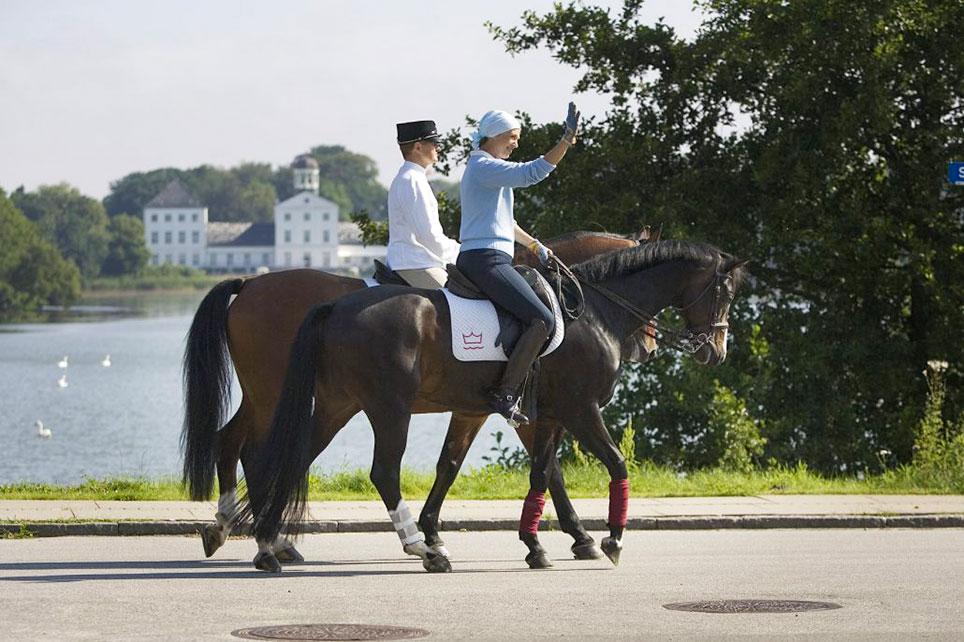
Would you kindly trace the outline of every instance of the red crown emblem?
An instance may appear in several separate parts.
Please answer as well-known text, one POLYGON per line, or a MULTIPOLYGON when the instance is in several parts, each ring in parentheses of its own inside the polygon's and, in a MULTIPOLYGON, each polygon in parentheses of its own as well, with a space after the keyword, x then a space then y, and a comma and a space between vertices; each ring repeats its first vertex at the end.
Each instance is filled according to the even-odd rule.
POLYGON ((462 332, 463 345, 469 349, 480 349, 482 346, 482 333, 473 333, 471 332, 467 334, 462 332))

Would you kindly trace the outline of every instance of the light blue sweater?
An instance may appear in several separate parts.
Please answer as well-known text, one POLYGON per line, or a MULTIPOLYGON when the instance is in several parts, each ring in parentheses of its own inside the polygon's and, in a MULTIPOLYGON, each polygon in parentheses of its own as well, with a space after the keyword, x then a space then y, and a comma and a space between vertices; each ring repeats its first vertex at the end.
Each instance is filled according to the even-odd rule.
POLYGON ((525 187, 536 184, 546 178, 555 167, 542 157, 526 163, 519 163, 496 159, 485 151, 477 150, 471 153, 460 185, 461 219, 460 235, 461 251, 480 249, 494 249, 502 251, 511 256, 514 254, 515 224, 513 210, 513 187, 525 187))

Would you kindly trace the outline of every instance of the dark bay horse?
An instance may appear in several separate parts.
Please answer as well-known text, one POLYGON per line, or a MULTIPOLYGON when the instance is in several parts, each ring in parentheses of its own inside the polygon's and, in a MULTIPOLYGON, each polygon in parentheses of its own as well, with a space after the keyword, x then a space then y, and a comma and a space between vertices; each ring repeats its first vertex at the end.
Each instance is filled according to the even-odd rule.
MULTIPOLYGON (((387 508, 406 553, 420 556, 427 571, 445 571, 451 565, 424 542, 400 494, 399 475, 412 409, 427 406, 472 415, 486 412, 484 390, 501 375, 501 363, 457 361, 452 355, 449 309, 441 292, 388 286, 361 291, 311 309, 299 331, 269 437, 248 480, 248 510, 255 516, 253 531, 259 543, 270 542, 301 519, 307 496, 307 468, 343 424, 359 410, 366 412, 374 431, 375 445, 371 478, 387 508)), ((743 273, 743 262, 709 245, 679 241, 662 241, 609 253, 572 267, 585 291, 585 314, 567 325, 565 339, 559 349, 544 357, 537 391, 540 423, 531 450, 530 491, 524 503, 519 536, 530 549, 525 561, 534 569, 551 565, 536 536, 561 428, 569 430, 582 445, 602 461, 610 474, 609 536, 603 539, 602 550, 617 564, 629 505, 626 463, 603 423, 601 409, 613 395, 627 340, 666 308, 677 308, 687 327, 681 331, 662 330, 662 335, 705 364, 719 364, 725 359, 729 307, 743 273)))
MULTIPOLYGON (((209 557, 222 545, 236 520, 237 465, 239 458, 247 471, 249 444, 264 441, 281 391, 290 348, 302 319, 311 307, 367 287, 363 280, 311 270, 298 269, 224 281, 211 290, 197 309, 188 337, 184 361, 185 417, 182 438, 184 453, 184 477, 192 499, 205 500, 211 495, 216 467, 220 495, 216 523, 201 530, 205 553, 209 557), (225 425, 230 399, 230 366, 232 361, 243 395, 239 409, 225 425)), ((437 476, 419 521, 430 545, 445 554, 444 544, 437 534, 441 504, 488 412, 453 413, 436 470, 437 476)), ((604 253, 635 246, 651 237, 645 227, 637 236, 629 238, 607 233, 573 232, 547 242, 565 263, 576 263, 604 253)), ((574 537, 573 552, 579 558, 599 557, 598 548, 580 523, 566 493, 560 469, 553 468, 550 485, 562 529, 574 537)), ((259 553, 258 564, 274 571, 278 558, 284 561, 301 560, 299 553, 285 539, 271 544, 272 554, 259 553)), ((633 343, 638 361, 644 361, 656 348, 652 337, 642 332, 633 343)), ((538 424, 517 428, 523 444, 530 450, 538 424)), ((523 248, 517 253, 516 262, 534 264, 534 257, 523 248)), ((428 404, 414 407, 412 412, 437 412, 441 409, 428 404)))

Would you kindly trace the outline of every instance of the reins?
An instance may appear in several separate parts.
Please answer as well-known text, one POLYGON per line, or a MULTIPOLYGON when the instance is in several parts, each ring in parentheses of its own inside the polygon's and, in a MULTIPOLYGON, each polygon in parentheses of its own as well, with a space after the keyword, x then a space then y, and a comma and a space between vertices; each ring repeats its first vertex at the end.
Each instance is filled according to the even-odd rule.
POLYGON ((713 331, 722 328, 728 328, 728 323, 723 320, 719 309, 719 297, 722 279, 730 278, 729 274, 720 272, 717 265, 714 277, 694 300, 680 307, 672 306, 677 310, 684 311, 695 305, 709 292, 711 287, 716 286, 714 297, 714 322, 696 329, 675 330, 670 328, 658 328, 656 324, 656 316, 640 308, 630 301, 606 287, 584 279, 577 279, 616 305, 644 323, 642 330, 653 329, 652 333, 646 333, 662 345, 679 350, 688 354, 694 354, 711 341, 713 331), (705 327, 707 331, 698 331, 705 327))

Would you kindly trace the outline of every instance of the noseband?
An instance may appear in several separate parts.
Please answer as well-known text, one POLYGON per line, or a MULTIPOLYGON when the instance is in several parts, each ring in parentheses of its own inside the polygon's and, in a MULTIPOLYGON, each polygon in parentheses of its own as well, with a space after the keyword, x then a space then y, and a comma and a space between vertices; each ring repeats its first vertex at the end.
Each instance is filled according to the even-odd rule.
POLYGON ((714 277, 693 300, 682 306, 671 306, 682 312, 692 307, 702 300, 712 289, 713 293, 712 323, 682 330, 667 329, 658 329, 655 324, 656 317, 604 286, 580 279, 585 285, 598 292, 605 298, 643 322, 642 330, 649 336, 656 340, 658 344, 690 354, 694 354, 711 342, 713 333, 720 329, 728 329, 728 324, 724 319, 727 307, 721 304, 723 284, 733 277, 727 273, 720 272, 717 264, 714 277))

